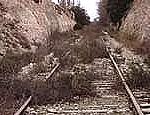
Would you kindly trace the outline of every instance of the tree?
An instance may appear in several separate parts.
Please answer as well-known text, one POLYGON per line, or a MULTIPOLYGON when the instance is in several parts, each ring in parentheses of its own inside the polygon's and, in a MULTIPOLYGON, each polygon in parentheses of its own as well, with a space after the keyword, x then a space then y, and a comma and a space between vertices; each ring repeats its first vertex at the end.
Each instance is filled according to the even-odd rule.
POLYGON ((107 5, 107 11, 110 17, 111 21, 115 23, 119 22, 120 19, 121 21, 121 19, 126 13, 130 7, 130 4, 134 1, 132 0, 108 0, 107 5))
POLYGON ((84 9, 79 6, 74 6, 70 9, 74 12, 75 16, 75 20, 77 23, 74 28, 75 30, 80 29, 85 25, 89 25, 90 23, 90 18, 87 13, 85 9, 84 9))
POLYGON ((99 17, 99 19, 100 23, 104 25, 108 25, 109 23, 109 16, 108 15, 106 7, 107 9, 107 1, 109 0, 101 0, 98 4, 98 9, 97 9, 99 17))
POLYGON ((102 16, 102 18, 104 21, 106 17, 107 21, 109 17, 109 19, 113 24, 117 26, 118 22, 119 23, 118 30, 122 22, 122 19, 124 16, 125 18, 128 12, 131 7, 131 5, 134 0, 101 0, 101 2, 99 3, 99 7, 98 11, 101 18, 102 16))

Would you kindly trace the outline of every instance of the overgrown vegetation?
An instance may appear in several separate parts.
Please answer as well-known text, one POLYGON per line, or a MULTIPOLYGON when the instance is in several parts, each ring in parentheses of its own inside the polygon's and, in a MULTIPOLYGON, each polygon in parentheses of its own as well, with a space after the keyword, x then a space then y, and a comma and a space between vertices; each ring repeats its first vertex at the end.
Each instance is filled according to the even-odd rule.
POLYGON ((84 9, 79 6, 74 6, 70 9, 73 11, 75 15, 75 20, 77 23, 74 28, 76 30, 83 28, 84 25, 89 25, 90 23, 90 18, 87 13, 85 9, 84 9))
POLYGON ((110 32, 110 35, 118 41, 122 43, 123 43, 123 45, 133 51, 137 54, 144 55, 145 57, 145 63, 148 58, 150 54, 150 49, 149 44, 150 46, 150 40, 143 40, 143 41, 139 39, 140 37, 140 33, 138 29, 137 30, 137 31, 124 30, 115 32, 110 32))
MULTIPOLYGON (((92 86, 90 82, 96 75, 92 72, 87 71, 85 65, 81 65, 77 63, 86 63, 93 62, 94 58, 106 56, 105 51, 104 45, 100 39, 94 39, 98 37, 91 39, 83 38, 79 35, 74 33, 64 33, 60 34, 58 33, 54 33, 51 40, 47 43, 49 43, 46 48, 41 47, 35 54, 29 52, 21 54, 14 54, 9 51, 6 54, 1 63, 0 68, 1 73, 0 76, 1 81, 0 84, 4 87, 1 87, 1 91, 5 93, 1 94, 2 98, 5 95, 7 90, 7 95, 12 95, 14 102, 18 102, 23 105, 24 100, 26 100, 28 96, 33 95, 35 96, 32 105, 41 104, 54 103, 62 99, 67 100, 71 99, 74 96, 85 96, 93 94, 92 90, 92 86), (48 73, 47 68, 43 63, 43 58, 52 52, 54 52, 54 55, 60 59, 61 66, 61 70, 57 72, 47 81, 40 80, 48 73), (33 65, 34 66, 28 69, 31 71, 23 71, 22 67, 27 68, 25 67, 29 65, 33 65), (67 58, 62 58, 67 51, 71 51, 67 58), (79 38, 82 42, 78 42, 79 38), (82 60, 77 60, 80 58, 82 60), (22 71, 23 75, 21 73, 22 71)), ((6 99, 6 104, 8 102, 6 99)))
POLYGON ((150 54, 146 56, 144 60, 144 63, 148 65, 150 69, 150 54))
POLYGON ((124 43, 125 45, 125 46, 129 47, 133 46, 131 47, 135 46, 138 40, 139 34, 138 32, 124 31, 118 31, 116 32, 110 32, 110 35, 117 40, 124 43))
POLYGON ((105 46, 104 45, 101 39, 84 39, 86 40, 82 40, 81 43, 75 46, 74 51, 79 59, 79 62, 85 63, 89 63, 93 61, 95 57, 96 58, 103 58, 108 56, 106 52, 105 46))
POLYGON ((83 97, 81 96, 93 95, 94 92, 92 92, 92 86, 90 83, 90 81, 94 79, 96 75, 95 76, 93 72, 87 71, 85 65, 76 65, 70 70, 64 71, 60 71, 56 73, 47 81, 35 80, 37 81, 23 80, 25 81, 19 80, 15 80, 12 87, 13 95, 16 96, 20 101, 23 97, 25 100, 25 98, 31 95, 35 96, 34 97, 34 99, 32 102, 33 105, 41 105, 51 103, 56 103, 57 101, 64 100, 71 101, 73 96, 78 96, 83 97))
POLYGON ((150 83, 150 71, 149 70, 145 68, 141 65, 138 63, 131 63, 129 67, 129 71, 130 70, 127 77, 129 79, 127 81, 128 83, 131 87, 136 89, 137 88, 149 88, 150 86, 149 81, 150 83))

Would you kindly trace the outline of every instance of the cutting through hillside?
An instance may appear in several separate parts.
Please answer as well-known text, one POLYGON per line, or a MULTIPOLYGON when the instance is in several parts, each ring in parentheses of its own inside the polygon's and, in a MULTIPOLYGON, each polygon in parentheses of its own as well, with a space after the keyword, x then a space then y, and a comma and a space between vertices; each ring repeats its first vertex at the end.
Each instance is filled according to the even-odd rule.
POLYGON ((119 1, 115 0, 102 0, 98 2, 98 11, 99 17, 95 18, 93 22, 90 21, 90 17, 85 9, 81 5, 82 2, 73 0, 58 0, 57 4, 49 0, 12 0, 10 1, 0 0, 0 115, 52 115, 135 115, 146 115, 150 114, 150 70, 149 27, 149 0, 144 0, 135 1, 133 0, 123 0, 119 1))

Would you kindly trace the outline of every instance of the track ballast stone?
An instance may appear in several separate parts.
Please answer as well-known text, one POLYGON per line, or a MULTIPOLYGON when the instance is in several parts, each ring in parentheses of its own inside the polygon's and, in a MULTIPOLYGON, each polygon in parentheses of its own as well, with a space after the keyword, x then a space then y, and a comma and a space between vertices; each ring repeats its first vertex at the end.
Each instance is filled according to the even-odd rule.
POLYGON ((50 104, 43 106, 38 106, 30 108, 28 107, 26 111, 28 114, 29 115, 41 115, 39 114, 46 115, 92 115, 133 115, 132 111, 129 109, 129 105, 126 93, 124 92, 117 91, 115 88, 115 84, 117 83, 118 78, 110 59, 105 58, 101 59, 102 58, 97 58, 90 64, 86 64, 87 69, 89 69, 89 71, 92 71, 97 74, 97 78, 90 83, 92 83, 94 87, 93 91, 97 92, 96 93, 93 97, 88 97, 82 98, 78 97, 74 97, 75 100, 79 100, 78 101, 72 102, 59 102, 55 104, 52 105, 50 104))

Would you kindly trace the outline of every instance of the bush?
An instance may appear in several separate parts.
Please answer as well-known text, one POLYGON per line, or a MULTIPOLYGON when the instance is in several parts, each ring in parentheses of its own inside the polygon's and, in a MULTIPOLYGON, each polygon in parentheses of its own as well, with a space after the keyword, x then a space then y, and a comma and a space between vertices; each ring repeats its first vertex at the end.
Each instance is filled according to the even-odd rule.
POLYGON ((32 95, 34 96, 34 98, 32 102, 33 105, 41 105, 51 103, 55 103, 60 100, 71 100, 72 97, 77 96, 84 96, 93 95, 94 92, 92 90, 91 80, 93 80, 96 75, 95 76, 93 72, 87 70, 85 65, 75 65, 71 70, 63 71, 56 73, 47 81, 35 80, 34 81, 30 80, 18 80, 16 79, 14 80, 12 86, 11 84, 12 89, 12 93, 17 99, 18 100, 24 99, 32 95))
POLYGON ((130 87, 135 88, 149 88, 150 86, 149 81, 150 83, 150 71, 144 69, 143 66, 137 63, 131 63, 129 67, 130 72, 129 73, 127 77, 129 79, 127 81, 130 86, 130 87))
MULTIPOLYGON (((139 39, 141 35, 140 34, 140 33, 139 29, 135 29, 134 31, 126 30, 122 31, 112 32, 110 33, 112 37, 119 41, 120 42, 122 42, 125 46, 129 48, 137 54, 144 55, 146 58, 149 57, 150 53, 150 49, 149 44, 150 46, 150 40, 146 39, 145 40, 141 40, 139 39)), ((146 60, 148 61, 147 58, 146 60)))
POLYGON ((90 23, 90 18, 86 12, 87 11, 79 6, 74 6, 70 9, 74 12, 75 16, 75 20, 77 23, 74 28, 75 30, 80 29, 85 25, 89 25, 90 23))
POLYGON ((79 59, 80 59, 80 62, 85 63, 89 63, 93 61, 95 57, 96 58, 103 58, 108 56, 106 52, 106 51, 105 47, 101 39, 90 39, 92 40, 87 39, 86 40, 82 40, 80 44, 75 46, 74 51, 79 59))
POLYGON ((19 54, 12 54, 12 53, 8 51, 5 56, 5 58, 4 56, 1 62, 0 69, 0 77, 8 77, 16 75, 18 71, 19 72, 21 69, 21 68, 31 62, 32 62, 33 56, 34 58, 33 54, 28 52, 29 53, 19 54))
POLYGON ((92 93, 92 86, 90 82, 92 81, 90 80, 93 80, 95 75, 92 73, 86 70, 85 65, 76 65, 74 66, 72 71, 74 72, 73 76, 71 78, 71 84, 72 94, 75 95, 80 95, 78 96, 86 95, 90 95, 88 94, 92 93))
POLYGON ((150 67, 150 53, 149 55, 145 57, 144 62, 146 64, 150 67))

